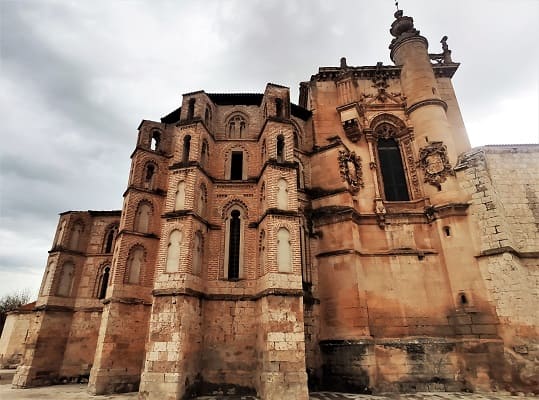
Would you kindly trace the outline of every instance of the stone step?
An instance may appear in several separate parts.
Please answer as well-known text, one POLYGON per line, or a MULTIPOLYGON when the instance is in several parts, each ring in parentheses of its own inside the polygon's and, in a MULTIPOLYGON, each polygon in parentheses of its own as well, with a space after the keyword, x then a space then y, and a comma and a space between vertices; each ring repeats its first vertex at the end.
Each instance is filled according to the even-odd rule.
POLYGON ((0 372, 0 385, 4 385, 11 384, 12 381, 15 374, 16 369, 1 369, 0 372))

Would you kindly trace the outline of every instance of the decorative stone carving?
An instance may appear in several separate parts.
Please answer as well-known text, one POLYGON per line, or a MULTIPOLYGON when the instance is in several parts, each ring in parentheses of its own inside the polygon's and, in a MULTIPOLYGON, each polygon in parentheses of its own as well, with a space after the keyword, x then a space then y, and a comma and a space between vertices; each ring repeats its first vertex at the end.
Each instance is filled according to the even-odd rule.
POLYGON ((442 53, 438 53, 430 54, 429 52, 429 58, 439 64, 449 64, 453 63, 451 56, 451 51, 447 45, 447 41, 448 37, 447 36, 443 36, 440 42, 442 45, 442 53))
POLYGON ((432 142, 427 146, 420 149, 419 156, 419 165, 423 170, 425 177, 424 182, 428 183, 440 189, 442 183, 446 180, 449 175, 455 176, 455 173, 449 162, 447 154, 447 148, 442 142, 438 141, 436 142, 432 142))
POLYGON ((351 152, 347 150, 340 150, 338 159, 340 171, 342 179, 348 183, 354 193, 359 191, 360 188, 364 186, 362 177, 361 158, 356 155, 354 151, 351 152))
POLYGON ((391 77, 389 71, 383 68, 382 62, 377 62, 376 71, 372 79, 373 85, 371 86, 377 90, 376 94, 363 93, 360 99, 360 103, 363 107, 368 106, 374 103, 393 103, 401 106, 405 106, 406 97, 397 92, 388 92, 387 89, 390 86, 387 81, 391 77))

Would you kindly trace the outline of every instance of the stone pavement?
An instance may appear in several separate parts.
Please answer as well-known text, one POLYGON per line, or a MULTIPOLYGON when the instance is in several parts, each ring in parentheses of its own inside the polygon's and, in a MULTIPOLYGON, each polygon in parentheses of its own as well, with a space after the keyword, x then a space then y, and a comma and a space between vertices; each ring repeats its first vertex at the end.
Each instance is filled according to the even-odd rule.
MULTIPOLYGON (((12 389, 10 384, 0 384, 0 400, 133 400, 137 399, 137 393, 120 394, 101 396, 92 396, 87 393, 85 384, 76 384, 60 385, 37 388, 25 389, 12 389)), ((426 393, 404 394, 370 395, 363 395, 323 392, 311 393, 310 399, 313 400, 497 400, 538 399, 539 397, 535 396, 513 396, 495 393, 489 394, 447 393, 426 393)), ((206 396, 197 398, 200 400, 256 400, 256 398, 249 396, 236 396, 232 397, 220 396, 206 396)), ((292 399, 282 399, 285 400, 294 400, 292 399)))

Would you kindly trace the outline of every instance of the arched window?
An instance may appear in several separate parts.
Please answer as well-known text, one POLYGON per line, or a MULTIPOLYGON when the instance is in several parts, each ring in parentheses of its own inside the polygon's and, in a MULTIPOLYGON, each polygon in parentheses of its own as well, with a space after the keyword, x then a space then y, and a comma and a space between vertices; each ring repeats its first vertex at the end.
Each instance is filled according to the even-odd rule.
POLYGON ((98 299, 104 299, 106 296, 106 292, 108 287, 110 275, 110 266, 106 265, 101 271, 101 273, 99 277, 99 282, 97 296, 98 299))
POLYGON ((276 100, 275 98, 276 116, 278 118, 282 118, 283 116, 283 103, 282 99, 278 98, 276 100))
POLYGON ((40 289, 40 295, 42 296, 47 295, 51 292, 50 291, 52 285, 52 281, 54 276, 55 268, 55 262, 51 261, 48 265, 45 273, 43 278, 42 285, 40 289))
POLYGON ((80 245, 81 237, 84 227, 82 223, 77 221, 73 225, 71 230, 71 234, 69 244, 69 249, 77 251, 80 249, 80 245))
POLYGON ((149 230, 152 213, 152 208, 150 203, 144 201, 139 204, 135 217, 134 230, 141 233, 149 233, 149 230))
POLYGON ((185 208, 185 181, 181 180, 183 181, 179 181, 177 187, 175 195, 175 201, 174 210, 181 210, 185 208))
POLYGON ((57 296, 66 296, 66 297, 71 295, 73 281, 74 271, 74 263, 67 261, 63 266, 60 274, 59 283, 57 291, 57 296))
POLYGON ((117 226, 112 226, 114 227, 109 228, 105 235, 105 238, 103 248, 103 253, 111 253, 113 249, 113 246, 114 242, 117 232, 117 226))
POLYGON ((169 241, 167 247, 166 272, 178 272, 180 263, 181 251, 182 233, 178 230, 173 230, 169 236, 169 241))
POLYGON ((284 136, 280 134, 277 138, 276 150, 277 162, 281 163, 284 162, 285 154, 285 143, 284 136))
POLYGON ((299 148, 299 135, 297 130, 295 129, 294 128, 293 137, 294 148, 297 149, 299 148))
POLYGON ((227 127, 227 134, 229 138, 244 138, 246 135, 247 127, 247 123, 245 119, 240 115, 234 115, 228 120, 227 127))
POLYGON ((197 231, 194 236, 193 245, 193 249, 192 272, 193 274, 197 275, 201 272, 201 268, 203 257, 203 237, 200 231, 197 231))
POLYGON ((160 135, 159 131, 156 130, 152 132, 152 134, 150 148, 153 151, 157 151, 159 150, 160 140, 160 135))
POLYGON ((206 106, 205 112, 205 116, 204 120, 207 127, 209 128, 209 126, 211 122, 212 117, 211 110, 209 107, 210 106, 206 106))
POLYGON ((301 162, 297 157, 294 162, 296 162, 298 167, 296 171, 296 182, 297 186, 299 189, 303 189, 305 184, 305 180, 303 164, 301 162))
POLYGON ((208 142, 204 139, 202 143, 201 150, 201 157, 200 162, 202 167, 206 167, 207 166, 207 162, 209 158, 208 146, 208 142))
POLYGON ((156 167, 153 163, 148 163, 145 168, 144 180, 143 185, 144 188, 149 190, 153 190, 154 186, 154 181, 155 177, 156 167))
POLYGON ((279 272, 292 272, 292 259, 291 248, 290 235, 289 231, 285 228, 279 228, 277 235, 277 263, 279 272))
POLYGON ((241 209, 234 207, 229 213, 226 222, 225 260, 225 278, 232 280, 238 279, 242 276, 243 262, 243 227, 244 223, 241 209))
POLYGON ((195 106, 196 99, 193 98, 189 100, 188 107, 188 111, 187 118, 189 121, 193 119, 194 118, 195 106))
POLYGON ((385 198, 388 201, 408 201, 409 197, 403 163, 399 146, 396 140, 392 138, 379 138, 377 142, 378 156, 383 183, 385 198))
POLYGON ((309 260, 309 251, 310 251, 306 233, 306 228, 303 223, 300 227, 300 250, 301 254, 302 276, 302 280, 304 283, 311 284, 312 282, 312 278, 308 260, 309 260))
POLYGON ((183 146, 182 159, 182 163, 188 163, 189 161, 190 145, 191 137, 190 135, 186 135, 183 140, 183 146))
POLYGON ((136 246, 131 249, 128 259, 127 264, 127 283, 138 284, 140 281, 141 272, 144 264, 144 249, 140 246, 136 246))
POLYGON ((63 239, 65 232, 67 221, 64 219, 61 223, 59 229, 58 228, 56 239, 54 243, 55 243, 55 246, 58 246, 62 244, 63 239))
POLYGON ((207 192, 206 185, 203 183, 200 184, 197 205, 197 212, 200 216, 204 217, 205 215, 207 200, 207 192))
POLYGON ((263 182, 261 186, 260 195, 260 202, 261 212, 265 212, 263 211, 265 210, 267 205, 266 202, 266 189, 265 182, 263 182))
POLYGON ((281 177, 278 181, 277 185, 278 189, 277 196, 277 207, 282 210, 287 210, 288 208, 288 184, 286 180, 282 178, 281 177))
POLYGON ((267 157, 266 150, 266 140, 264 139, 262 143, 261 152, 261 160, 263 164, 266 160, 266 155, 267 157))
POLYGON ((260 233, 259 242, 259 257, 258 261, 259 267, 259 276, 263 276, 265 274, 266 254, 266 237, 265 232, 263 229, 260 233))

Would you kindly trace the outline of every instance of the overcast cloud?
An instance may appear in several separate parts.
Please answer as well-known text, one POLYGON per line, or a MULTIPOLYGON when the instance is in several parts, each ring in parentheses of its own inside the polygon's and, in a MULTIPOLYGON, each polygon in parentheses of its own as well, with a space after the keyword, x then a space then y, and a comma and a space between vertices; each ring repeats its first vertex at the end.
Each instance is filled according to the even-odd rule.
MULTIPOLYGON (((350 65, 390 64, 388 45, 391 39, 388 30, 393 18, 394 0, 304 0, 104 1, 0 0, 0 115, 1 119, 0 174, 0 295, 27 287, 36 296, 60 212, 68 210, 99 210, 120 209, 129 171, 129 156, 134 147, 140 119, 156 120, 179 106, 182 93, 203 89, 209 92, 262 92, 267 81, 289 86, 297 103, 299 81, 308 80, 319 66, 338 65, 340 56, 346 56, 350 65)), ((454 60, 462 63, 453 81, 472 144, 538 143, 538 40, 539 0, 401 0, 406 15, 414 16, 416 27, 429 39, 431 52, 440 52, 440 37, 447 35, 454 60)))

